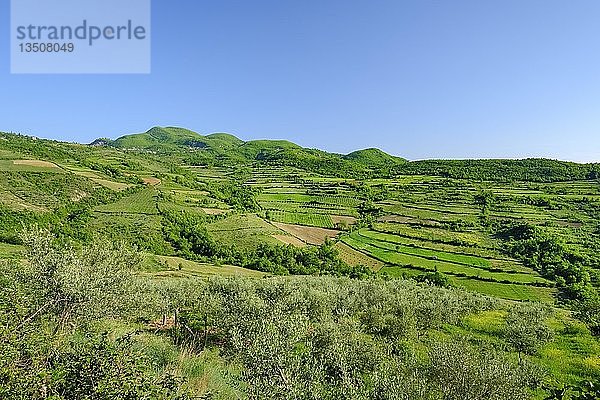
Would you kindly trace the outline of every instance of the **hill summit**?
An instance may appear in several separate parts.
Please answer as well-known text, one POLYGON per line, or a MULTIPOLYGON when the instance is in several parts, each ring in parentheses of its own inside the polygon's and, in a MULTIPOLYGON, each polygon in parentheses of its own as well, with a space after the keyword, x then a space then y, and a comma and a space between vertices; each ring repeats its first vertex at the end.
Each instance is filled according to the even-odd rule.
POLYGON ((114 140, 104 139, 97 139, 91 144, 97 146, 105 146, 128 150, 147 151, 162 153, 201 152, 203 160, 208 161, 212 159, 229 159, 236 162, 248 162, 259 161, 290 165, 298 167, 314 166, 323 162, 328 162, 330 167, 339 168, 343 170, 379 168, 396 166, 406 162, 405 159, 393 156, 374 148, 356 151, 347 155, 342 155, 315 149, 309 149, 285 140, 260 140, 244 141, 229 133, 213 133, 206 136, 184 128, 173 127, 154 127, 145 132, 122 136, 114 140))

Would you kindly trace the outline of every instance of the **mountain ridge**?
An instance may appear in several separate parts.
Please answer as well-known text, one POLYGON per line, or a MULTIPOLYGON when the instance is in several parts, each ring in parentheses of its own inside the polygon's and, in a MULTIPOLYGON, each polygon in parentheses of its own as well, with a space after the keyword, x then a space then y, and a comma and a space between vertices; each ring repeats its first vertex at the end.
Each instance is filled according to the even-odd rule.
MULTIPOLYGON (((296 149, 313 150, 329 154, 339 154, 317 149, 306 148, 287 140, 279 139, 256 139, 245 141, 232 134, 224 132, 217 132, 204 135, 185 128, 169 126, 165 127, 154 126, 145 132, 124 135, 112 140, 104 138, 97 139, 89 144, 94 145, 106 145, 112 147, 123 148, 131 145, 131 148, 144 149, 158 145, 165 146, 176 144, 182 147, 198 147, 196 146, 190 146, 190 141, 194 141, 206 144, 208 148, 212 144, 225 144, 250 147, 286 150, 292 148, 296 149), (147 140, 150 138, 154 140, 147 140)), ((359 149, 347 154, 341 154, 342 157, 351 160, 359 160, 369 158, 387 159, 385 161, 404 162, 408 161, 403 158, 389 154, 378 148, 369 148, 367 149, 359 149)))
POLYGON ((355 151, 345 155, 303 147, 285 140, 256 140, 244 141, 230 134, 221 132, 203 135, 184 128, 170 127, 154 127, 145 132, 121 136, 116 139, 100 138, 87 145, 46 139, 16 133, 0 133, 0 139, 17 139, 13 144, 15 153, 28 154, 34 158, 55 162, 57 154, 66 159, 72 145, 80 149, 110 149, 127 154, 151 154, 155 157, 166 157, 169 163, 197 166, 248 167, 260 165, 267 167, 291 167, 318 174, 343 178, 354 178, 377 177, 388 178, 401 175, 429 175, 443 178, 474 179, 485 181, 509 181, 554 182, 576 180, 600 180, 600 163, 578 163, 541 158, 509 159, 477 159, 455 160, 431 159, 412 161, 390 155, 378 149, 372 148, 355 151))

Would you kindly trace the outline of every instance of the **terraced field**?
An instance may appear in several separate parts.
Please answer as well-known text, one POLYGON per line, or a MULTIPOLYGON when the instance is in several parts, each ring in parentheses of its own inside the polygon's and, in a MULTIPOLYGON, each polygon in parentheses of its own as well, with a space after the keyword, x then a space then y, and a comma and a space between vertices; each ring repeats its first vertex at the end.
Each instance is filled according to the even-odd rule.
POLYGON ((25 159, 23 160, 0 160, 0 171, 31 172, 42 172, 61 173, 65 173, 59 166, 54 163, 46 161, 31 159, 25 159))
POLYGON ((151 188, 147 188, 139 191, 129 196, 127 196, 113 203, 96 207, 95 211, 97 212, 113 214, 139 214, 154 215, 158 214, 157 203, 157 192, 151 188))
POLYGON ((374 258, 369 256, 364 253, 353 248, 349 246, 342 241, 339 241, 335 247, 338 251, 341 259, 349 265, 354 266, 366 266, 376 272, 380 271, 384 267, 384 263, 374 258))
POLYGON ((317 245, 323 244, 328 239, 334 238, 339 235, 339 231, 311 226, 303 226, 292 224, 273 222, 272 225, 308 244, 317 245))
POLYGON ((252 249, 257 247, 261 243, 282 244, 274 235, 283 235, 286 233, 265 221, 256 214, 233 214, 223 219, 216 221, 207 225, 206 227, 212 238, 219 243, 229 246, 235 245, 243 249, 252 249))
POLYGON ((437 270, 448 275, 453 283, 467 289, 515 300, 536 299, 549 300, 554 292, 554 284, 509 256, 506 242, 493 234, 498 227, 522 223, 538 227, 559 238, 593 262, 598 260, 599 249, 594 245, 600 235, 600 184, 597 180, 548 183, 517 182, 503 183, 420 175, 399 175, 389 178, 363 179, 326 176, 289 166, 231 166, 194 165, 167 163, 159 156, 149 153, 137 158, 109 148, 102 148, 82 162, 69 158, 51 162, 6 150, 0 152, 0 206, 19 213, 47 213, 59 207, 93 197, 94 191, 110 189, 115 195, 103 194, 105 199, 91 206, 92 217, 86 226, 94 232, 126 238, 143 248, 146 244, 167 254, 172 252, 163 235, 164 213, 174 211, 182 215, 194 215, 204 221, 207 232, 216 243, 251 251, 262 243, 302 247, 322 244, 326 238, 334 239, 341 259, 351 266, 364 265, 379 273, 391 276, 411 276, 437 270), (251 190, 253 207, 246 209, 219 191, 219 185, 231 183, 251 190))
POLYGON ((297 225, 310 226, 325 228, 333 228, 334 226, 333 222, 330 216, 326 214, 313 214, 294 212, 274 210, 271 209, 266 211, 266 218, 271 221, 297 225))
POLYGON ((585 195, 592 201, 600 194, 600 185, 596 182, 564 182, 547 184, 515 183, 502 184, 424 176, 399 176, 392 179, 376 179, 359 182, 347 179, 324 177, 289 168, 282 170, 264 169, 253 172, 246 184, 260 190, 257 200, 267 220, 294 226, 297 231, 301 226, 326 228, 339 227, 355 231, 342 236, 336 247, 342 259, 350 265, 366 265, 377 271, 393 276, 408 276, 436 270, 447 274, 455 285, 512 300, 539 300, 550 301, 555 290, 553 283, 508 255, 504 244, 490 233, 489 224, 525 223, 542 227, 587 252, 582 243, 590 231, 579 232, 583 225, 591 226, 589 214, 561 205, 565 202, 582 201, 585 195), (369 223, 369 228, 354 230, 353 225, 360 223, 362 205, 373 200, 381 211, 376 220, 369 223))

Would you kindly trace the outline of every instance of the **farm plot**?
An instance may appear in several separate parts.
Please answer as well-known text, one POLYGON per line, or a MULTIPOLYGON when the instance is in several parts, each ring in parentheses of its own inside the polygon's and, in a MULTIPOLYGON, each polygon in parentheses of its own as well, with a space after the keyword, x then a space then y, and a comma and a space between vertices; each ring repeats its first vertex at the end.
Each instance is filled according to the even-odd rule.
POLYGON ((161 179, 154 177, 150 176, 148 177, 143 177, 141 178, 144 184, 151 186, 156 186, 161 184, 161 179))
POLYGON ((17 172, 0 172, 0 190, 2 199, 9 202, 9 207, 17 209, 29 209, 33 211, 41 211, 47 209, 51 209, 87 196, 91 194, 94 190, 94 186, 89 179, 68 173, 44 173, 36 172, 21 171, 17 172), (10 203, 14 201, 12 205, 10 203))
POLYGON ((288 235, 279 234, 275 234, 271 236, 278 240, 282 243, 288 245, 286 244, 290 244, 296 247, 305 247, 307 244, 296 237, 288 234, 288 235))
POLYGON ((273 225, 282 230, 292 235, 306 243, 315 245, 319 245, 323 243, 328 239, 336 237, 339 233, 337 230, 314 227, 303 226, 291 224, 275 222, 272 222, 273 225))
POLYGON ((36 205, 29 202, 19 197, 8 191, 4 191, 0 190, 0 203, 9 208, 13 210, 19 211, 23 211, 27 210, 31 211, 42 212, 47 211, 47 208, 36 205))
MULTIPOLYGON (((475 280, 467 278, 450 276, 449 278, 452 285, 463 288, 470 291, 481 293, 487 295, 509 300, 522 301, 538 301, 552 304, 554 300, 555 289, 542 287, 502 283, 475 280)), ((422 273, 420 271, 403 267, 393 266, 385 266, 378 272, 394 278, 410 278, 418 275, 422 273)))
POLYGON ((95 211, 103 213, 143 214, 150 215, 158 214, 157 201, 157 192, 151 188, 146 188, 135 193, 129 196, 124 197, 113 203, 96 207, 95 211))
POLYGON ((35 172, 43 172, 64 173, 65 171, 55 164, 50 162, 38 160, 0 160, 0 171, 35 172))
POLYGON ((472 266, 484 269, 491 269, 491 261, 479 257, 461 254, 451 253, 414 246, 405 245, 397 241, 393 240, 393 235, 388 235, 370 231, 362 230, 355 232, 351 235, 354 239, 362 241, 385 249, 394 250, 399 253, 417 256, 432 260, 437 260, 472 266))
POLYGON ((127 189, 132 186, 132 185, 124 183, 111 181, 105 179, 93 178, 92 181, 102 186, 110 189, 116 191, 122 191, 127 189))
MULTIPOLYGON (((376 227, 363 232, 366 235, 372 235, 373 238, 414 247, 418 247, 451 253, 461 254, 479 257, 491 260, 493 264, 505 261, 513 264, 516 260, 509 258, 497 250, 492 248, 475 246, 471 245, 451 244, 445 241, 439 240, 431 240, 414 235, 410 235, 411 231, 407 230, 404 232, 397 232, 393 233, 389 230, 381 230, 376 227), (385 235, 379 237, 377 234, 385 235)), ((421 233, 422 229, 416 229, 414 230, 421 233)))
POLYGON ((225 168, 210 167, 196 166, 186 166, 185 168, 191 171, 199 177, 206 178, 210 178, 221 179, 226 177, 229 171, 225 168))
POLYGON ((367 266, 372 270, 376 272, 380 270, 385 264, 380 261, 368 256, 362 252, 358 251, 342 242, 338 242, 335 246, 339 253, 339 257, 347 264, 351 266, 367 266))
POLYGON ((281 241, 272 236, 284 234, 281 230, 265 221, 255 214, 232 214, 221 220, 210 223, 206 227, 212 238, 219 243, 227 246, 232 245, 246 249, 255 249, 260 243, 281 244, 281 241))
POLYGON ((432 271, 437 270, 450 275, 468 277, 472 279, 505 283, 548 285, 551 283, 546 280, 533 274, 519 273, 495 272, 476 266, 472 266, 460 264, 428 258, 418 255, 398 252, 394 246, 389 244, 373 241, 368 241, 356 236, 350 235, 342 238, 343 242, 356 249, 362 251, 383 262, 394 265, 426 271, 432 271))
POLYGON ((463 222, 475 223, 478 219, 478 215, 471 213, 448 213, 444 211, 440 211, 433 208, 417 207, 408 205, 394 204, 393 205, 387 204, 383 204, 382 207, 385 212, 404 217, 412 218, 416 220, 421 220, 441 222, 450 222, 459 220, 463 222))
POLYGON ((353 197, 328 195, 313 195, 298 193, 263 193, 258 196, 258 202, 290 202, 307 204, 320 205, 325 207, 342 208, 356 208, 361 202, 353 197))
POLYGON ((331 215, 331 219, 334 225, 334 226, 338 227, 343 226, 349 226, 355 224, 357 220, 356 218, 351 216, 331 215))
POLYGON ((454 207, 448 206, 442 206, 438 204, 434 204, 423 202, 418 204, 403 204, 402 207, 410 209, 418 210, 427 212, 428 211, 436 213, 444 213, 457 215, 464 216, 477 215, 481 213, 481 210, 473 207, 466 207, 463 205, 458 205, 454 207))
POLYGON ((431 227, 413 226, 397 223, 384 222, 373 224, 376 231, 394 234, 401 236, 439 243, 470 247, 493 248, 493 243, 482 234, 471 232, 452 232, 441 228, 431 227))
POLYGON ((532 286, 480 281, 465 278, 455 277, 451 277, 451 282, 457 286, 462 287, 468 290, 478 292, 487 295, 505 299, 521 301, 539 301, 549 303, 553 303, 556 290, 551 288, 532 286))
POLYGON ((303 213, 326 214, 330 215, 333 214, 351 217, 359 216, 356 210, 334 205, 329 205, 310 203, 305 203, 291 202, 260 202, 259 204, 263 209, 273 211, 283 211, 293 213, 303 213))
POLYGON ((208 192, 199 190, 161 190, 168 198, 168 202, 176 203, 182 205, 207 208, 211 208, 227 210, 230 207, 225 203, 215 198, 210 196, 208 192))
POLYGON ((271 221, 288 224, 309 226, 323 228, 333 228, 334 226, 333 222, 330 216, 326 214, 319 214, 281 211, 275 210, 267 210, 265 213, 266 218, 271 221))
POLYGON ((91 231, 98 233, 105 237, 118 238, 132 244, 136 245, 139 249, 170 253, 172 250, 169 243, 165 242, 164 237, 161 232, 162 222, 160 215, 133 214, 127 213, 105 213, 95 212, 93 217, 89 220, 87 228, 91 231))
POLYGON ((515 260, 508 258, 497 252, 492 250, 473 247, 463 247, 424 241, 371 230, 362 229, 357 234, 366 238, 399 246, 404 249, 408 248, 410 252, 432 258, 436 257, 442 260, 470 265, 479 266, 483 268, 501 270, 505 272, 525 272, 529 273, 532 271, 515 260))
POLYGON ((43 168, 55 168, 60 169, 60 167, 54 163, 46 161, 38 160, 15 160, 14 159, 13 164, 17 166, 27 166, 43 168))

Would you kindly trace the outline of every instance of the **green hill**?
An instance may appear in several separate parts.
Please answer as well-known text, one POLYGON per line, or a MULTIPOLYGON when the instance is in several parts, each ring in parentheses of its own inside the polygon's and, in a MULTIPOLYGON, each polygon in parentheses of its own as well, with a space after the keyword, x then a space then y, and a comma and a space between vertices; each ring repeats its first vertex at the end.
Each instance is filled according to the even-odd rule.
POLYGON ((184 128, 174 127, 154 127, 146 132, 122 136, 115 140, 103 138, 92 142, 93 146, 175 155, 194 165, 217 165, 228 166, 240 164, 248 165, 256 163, 272 166, 287 166, 340 177, 388 177, 400 174, 409 175, 430 175, 455 178, 472 178, 480 180, 503 181, 511 181, 515 180, 541 182, 596 179, 600 176, 600 169, 597 164, 581 164, 545 159, 501 160, 426 160, 409 162, 402 158, 388 154, 377 148, 359 150, 343 155, 303 147, 286 140, 254 140, 246 142, 229 133, 214 133, 205 136, 184 128))
POLYGON ((234 147, 243 145, 244 141, 240 139, 233 135, 226 133, 213 133, 205 136, 206 140, 210 140, 212 142, 217 143, 224 147, 234 147))
POLYGON ((224 133, 215 133, 204 136, 187 129, 175 127, 154 127, 146 132, 122 136, 113 141, 109 139, 99 139, 93 142, 93 146, 102 146, 133 151, 149 151, 162 154, 176 154, 185 155, 191 164, 217 164, 230 165, 236 163, 246 164, 256 162, 276 166, 292 166, 316 172, 345 176, 365 175, 372 170, 387 169, 405 163, 404 159, 392 156, 378 149, 359 150, 348 155, 341 155, 316 149, 308 149, 286 140, 254 140, 246 142, 230 134, 224 133))
POLYGON ((401 164, 406 162, 406 160, 401 158, 390 155, 377 148, 371 148, 367 149, 355 151, 343 157, 346 159, 355 161, 365 165, 377 165, 375 166, 392 165, 401 164))
POLYGON ((113 147, 131 149, 174 150, 180 147, 194 147, 199 148, 208 147, 204 137, 192 131, 186 129, 170 127, 163 128, 161 127, 154 127, 144 133, 127 135, 121 137, 108 144, 113 147))

